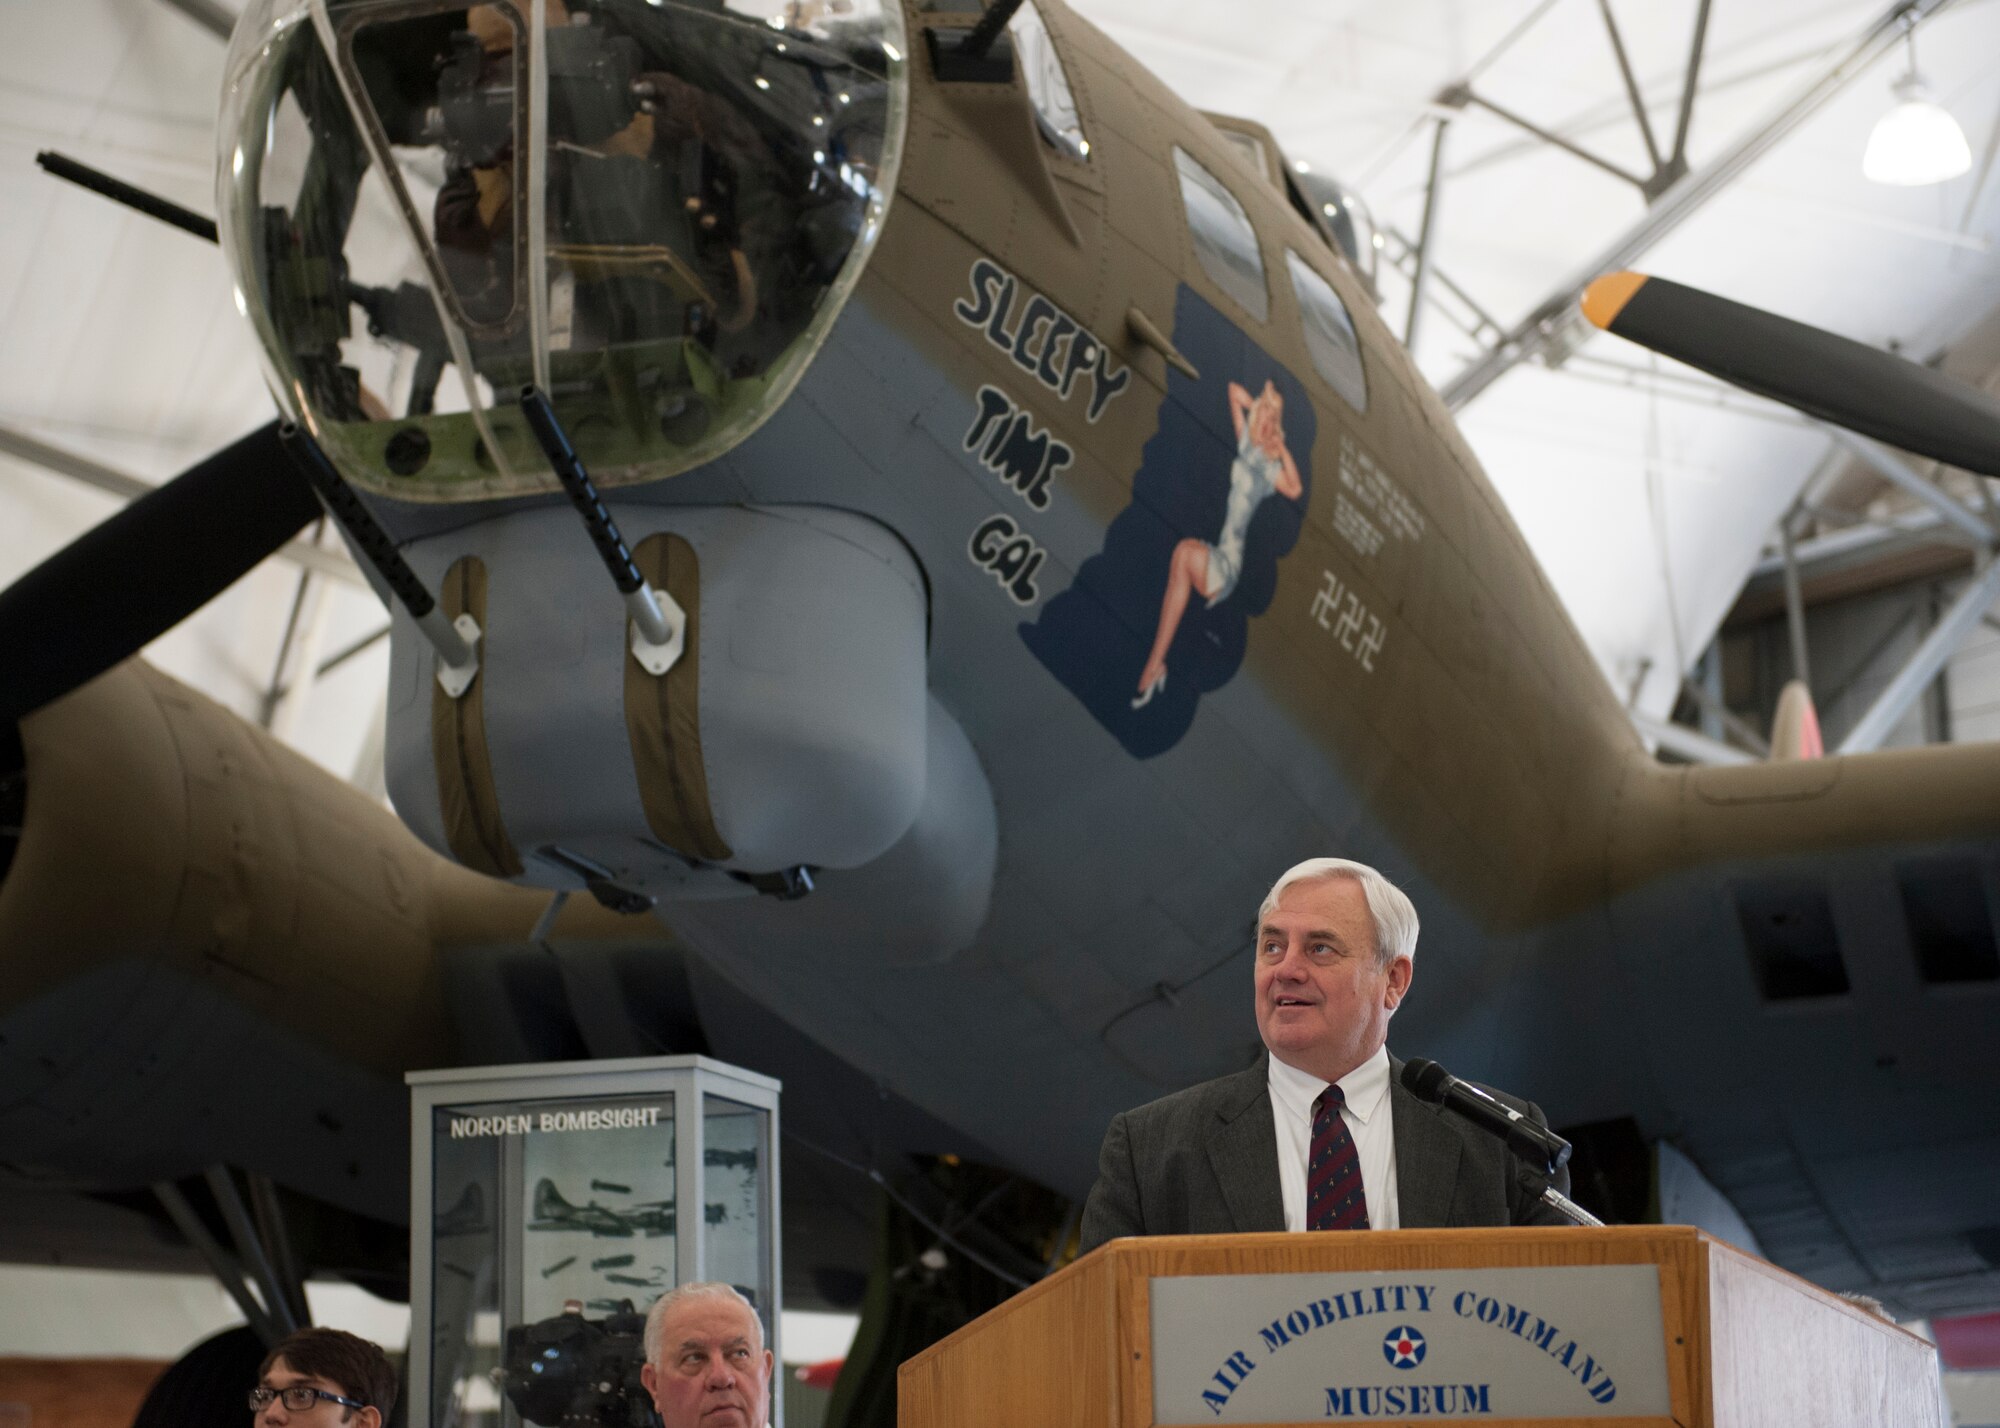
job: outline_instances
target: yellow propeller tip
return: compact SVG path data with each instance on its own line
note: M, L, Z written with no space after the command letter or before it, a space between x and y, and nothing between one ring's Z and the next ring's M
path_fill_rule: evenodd
M1620 271L1596 279L1585 290L1581 304L1585 317L1598 328L1608 330L1632 297L1648 280L1647 275L1629 271Z

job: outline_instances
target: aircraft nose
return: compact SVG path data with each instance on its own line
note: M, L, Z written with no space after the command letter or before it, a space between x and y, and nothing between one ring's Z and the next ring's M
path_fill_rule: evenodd
M481 4L380 14L351 23L327 60L340 71L348 105L305 104L313 124L294 123L293 77L319 73L321 39L289 0L256 0L235 29L223 126L237 148L221 186L221 236L290 419L311 430L349 481L382 495L446 501L560 490L515 402L527 382L547 392L583 460L605 486L654 480L712 459L745 438L785 399L845 301L883 226L901 135L902 5L871 0L831 8L791 6L761 22L700 0L594 0L586 24L529 25L518 10ZM546 64L546 95L526 80L530 63ZM314 174L303 190L278 175Z

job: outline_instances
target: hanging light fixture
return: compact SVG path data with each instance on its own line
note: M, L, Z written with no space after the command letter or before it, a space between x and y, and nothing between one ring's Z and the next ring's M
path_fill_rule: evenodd
M1868 139L1862 162L1863 175L1873 182L1899 186L1918 186L1938 183L1967 172L1972 162L1964 132L1950 113L1930 99L1930 89L1916 68L1913 22L1905 31L1909 49L1909 68L1893 87L1898 103L1878 120Z

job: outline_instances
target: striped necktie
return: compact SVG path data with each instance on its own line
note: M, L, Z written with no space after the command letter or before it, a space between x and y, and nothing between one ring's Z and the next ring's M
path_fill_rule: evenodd
M1338 1084L1330 1085L1313 1103L1314 1122L1307 1174L1306 1219L1308 1231L1369 1229L1358 1151L1340 1113L1345 1098Z

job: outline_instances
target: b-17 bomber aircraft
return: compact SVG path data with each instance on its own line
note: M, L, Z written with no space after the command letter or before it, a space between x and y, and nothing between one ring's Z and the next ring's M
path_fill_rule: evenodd
M598 1237L631 1237L637 1234L653 1236L672 1234L677 1221L672 1203L649 1202L613 1208L592 1200L583 1205L572 1204L564 1198L552 1180L542 1177L535 1185L528 1228L532 1230L585 1230Z
M1288 164L1259 125L1195 113L1059 0L803 0L257 0L235 29L223 102L218 225L283 420L194 468L0 595L0 724L15 741L0 856L0 1133L10 1191L116 1197L231 1164L370 1224L403 1218L406 1069L699 1049L786 1077L787 1128L866 1124L888 1149L961 1150L1080 1198L1109 1116L1252 1058L1248 924L1273 876L1299 858L1333 852L1383 867L1422 910L1421 981L1396 1022L1396 1043L1539 1100L1558 1127L1623 1123L1693 1159L1779 1264L1922 1314L2000 1303L2000 1072L1991 1056L2000 749L1972 745L1729 767L1666 766L1643 746L1448 413L1376 313L1360 205ZM325 504L394 615L386 770L396 818L129 655L293 535ZM1594 314L1645 341L1673 290L1625 283ZM1888 400L1915 369L1884 357Z

